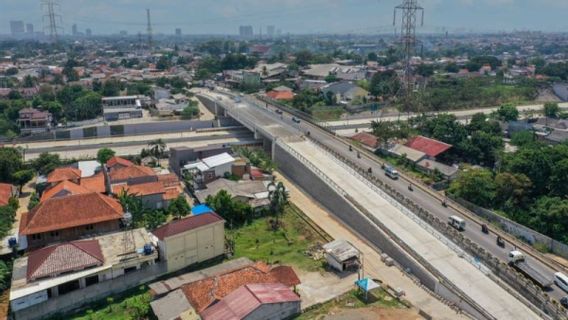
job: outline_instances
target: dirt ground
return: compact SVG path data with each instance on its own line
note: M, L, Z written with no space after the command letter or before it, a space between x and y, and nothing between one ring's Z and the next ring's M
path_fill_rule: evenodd
M418 320L423 319L414 310L396 309L388 309L376 307L369 307L371 308L351 309L339 309L333 310L327 315L323 316L320 320Z

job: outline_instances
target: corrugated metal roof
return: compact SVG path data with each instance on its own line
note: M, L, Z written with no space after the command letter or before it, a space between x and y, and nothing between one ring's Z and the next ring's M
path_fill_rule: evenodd
M206 164L209 168L213 168L222 165L234 162L235 160L232 156L227 153L221 153L221 154L202 159L202 162Z
M323 248L326 252L326 253L330 254L335 257L339 261L345 261L350 259L354 257L359 257L359 252L352 244L345 240L338 239L324 245Z

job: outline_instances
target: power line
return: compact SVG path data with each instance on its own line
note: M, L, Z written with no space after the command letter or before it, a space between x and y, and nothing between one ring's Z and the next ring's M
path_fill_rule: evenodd
M58 31L63 30L61 26L58 25L58 21L62 24L62 19L61 15L55 13L55 9L59 8L59 4L53 0L42 0L41 4L42 8L46 12L43 16L44 30L49 35L51 42L57 42L58 36Z

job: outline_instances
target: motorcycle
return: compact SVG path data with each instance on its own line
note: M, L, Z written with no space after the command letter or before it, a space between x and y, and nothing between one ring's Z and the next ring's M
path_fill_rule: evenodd
M413 191L413 187L412 184L409 184L408 189L409 191Z

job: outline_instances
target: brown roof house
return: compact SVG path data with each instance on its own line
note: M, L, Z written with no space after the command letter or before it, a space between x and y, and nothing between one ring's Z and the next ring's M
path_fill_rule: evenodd
M33 108L25 108L19 111L19 117L17 121L21 132L25 134L46 132L50 130L52 126L53 119L51 113Z
M152 292L161 297L151 303L152 309L160 320L171 319L178 319L182 314L193 313L198 313L205 319L249 319L246 315L259 314L264 315L259 318L250 316L251 319L274 319L268 315L273 313L274 308L264 308L264 304L292 301L300 302L289 293L295 294L290 290L301 283L293 268L288 266L274 266L259 262L254 263L242 258L202 270L186 274L150 285ZM237 297L243 298L242 307L246 303L248 307L242 312L236 311L234 301ZM295 305L294 307L287 306L279 311L288 310L296 314L299 306ZM242 287L252 292L244 292ZM257 303L251 295L256 296ZM215 307L220 303L221 307ZM179 307L174 310L173 306ZM236 297L235 292L239 293ZM228 316L224 318L219 316Z
M52 197L40 203L30 211L22 214L20 225L20 236L25 236L28 248L38 248L55 242L75 240L85 236L118 231L120 226L120 221L123 216L123 209L116 199L94 192L69 195L62 197Z
M154 262L158 259L158 254L146 229L135 229L126 231L115 232L85 239L59 243L29 252L28 254L15 260L10 291L10 306L15 315L15 319L35 319L48 317L55 313L69 311L91 301L102 299L110 294L127 286L136 286L141 279L156 277L166 270ZM73 195L62 199L71 199Z
M118 157L114 157L107 162L108 170L109 184L111 188L111 192L116 195L126 192L141 198L146 207L154 209L159 209L167 207L170 201L176 198L182 191L181 185L177 176L170 174L158 174L150 167L135 165L129 161Z

